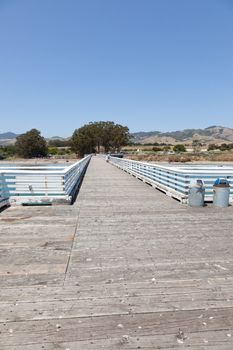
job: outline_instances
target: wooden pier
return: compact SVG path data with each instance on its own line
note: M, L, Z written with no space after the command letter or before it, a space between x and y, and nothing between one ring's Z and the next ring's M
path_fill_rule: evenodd
M158 349L233 350L233 207L218 210L210 205L203 208L193 209L167 196L97 157L92 157L76 202L73 206L30 207L12 207L0 213L0 350L77 350Z

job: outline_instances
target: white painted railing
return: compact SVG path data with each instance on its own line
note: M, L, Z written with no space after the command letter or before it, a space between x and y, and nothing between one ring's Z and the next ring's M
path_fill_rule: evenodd
M213 201L213 184L217 177L227 178L231 185L230 196L230 202L233 203L233 166L199 165L162 165L117 158L113 157L110 157L109 162L123 170L148 183L164 192L169 196L176 198L183 202L187 202L190 182L195 179L201 179L204 183L206 191L205 192L205 201Z
M44 166L24 167L6 167L1 169L0 171L2 175L2 189L6 196L10 197L10 203L13 204L55 203L64 202L71 203L81 181L86 168L90 160L91 156L88 156L68 167L63 166L61 167L52 166L48 167Z
M9 198L8 194L4 189L4 179L1 173L0 174L0 208L5 207L3 206L9 205Z

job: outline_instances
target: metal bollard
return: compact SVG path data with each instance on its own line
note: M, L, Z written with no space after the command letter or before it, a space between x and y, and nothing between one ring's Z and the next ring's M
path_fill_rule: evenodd
M189 206L194 207L203 207L204 205L205 189L203 181L199 179L195 180L191 180L190 185L188 197L188 202Z
M229 181L226 179L222 178L218 178L214 183L213 188L214 195L213 198L213 202L214 206L218 207L222 207L222 208L230 206L229 205L230 187Z

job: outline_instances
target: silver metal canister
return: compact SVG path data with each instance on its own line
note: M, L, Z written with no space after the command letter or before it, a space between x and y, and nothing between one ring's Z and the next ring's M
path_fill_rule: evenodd
M230 206L229 205L230 187L229 181L227 179L223 178L219 178L214 182L213 189L214 194L213 198L213 202L214 206L218 207L222 207L222 208Z
M203 181L199 179L195 180L191 180L190 185L188 198L188 202L189 206L194 207L203 207L204 205L205 189Z

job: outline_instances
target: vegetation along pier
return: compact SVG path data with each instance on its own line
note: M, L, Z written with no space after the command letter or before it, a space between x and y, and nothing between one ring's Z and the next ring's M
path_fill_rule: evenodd
M232 207L221 210L209 206L202 208L191 208L153 189L97 156L92 158L86 172L77 200L73 206L28 207L16 206L3 211L0 216L0 267L0 350L111 349L190 349L233 350L233 270Z

